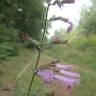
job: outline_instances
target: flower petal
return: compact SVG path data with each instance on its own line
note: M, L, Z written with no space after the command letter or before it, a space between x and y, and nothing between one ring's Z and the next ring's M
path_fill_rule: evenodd
M75 84L80 84L80 80L79 79L75 79L67 78L62 76L56 75L54 75L54 79L58 80L64 83L68 86L72 86L71 87Z
M74 67L71 65L67 65L57 64L54 66L60 70L68 70Z
M63 3L59 0L55 0L52 5L53 5L57 4L59 8L60 6L60 9L63 5Z
M49 70L39 70L37 73L38 77L39 76L47 83L51 82L53 79L53 71Z
M62 4L69 3L75 3L75 0L62 0L62 2L61 0Z
M60 73L67 76L80 78L80 74L78 73L65 71L64 70L60 70L59 73Z
M73 25L71 21L67 21L67 22L69 25L68 29L67 27L67 32L71 32L73 28Z

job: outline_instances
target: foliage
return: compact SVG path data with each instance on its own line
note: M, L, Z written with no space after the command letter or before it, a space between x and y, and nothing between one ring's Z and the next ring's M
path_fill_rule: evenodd
M96 1L94 0L92 0L92 4L91 7L87 8L83 8L83 9L81 13L81 18L78 29L79 31L79 33L80 31L82 35L85 34L86 36L95 35L96 35L96 18L95 20L96 13L96 9L95 11L96 7Z
M0 21L1 23L6 24L7 27L9 27L13 28L18 29L23 32L28 33L28 34L36 39L40 39L40 34L42 34L41 29L43 28L44 16L44 7L43 2L45 1L41 0L42 1L38 0L26 0L22 1L18 0L12 1L14 0L2 0L0 4L3 6L0 6L0 10L1 8L0 12L1 16Z
M56 37L59 37L63 39L64 38L66 34L64 29L62 28L60 29L55 31L54 36L50 38Z
M19 41L18 35L19 31L11 28L7 28L5 25L0 25L0 59L6 59L7 56L12 56L17 54L17 47L16 43L20 42Z
M45 9L44 4L44 0L22 0L24 1L18 0L1 0L0 3L0 59L6 58L6 57L10 55L10 56L13 55L17 54L18 44L23 44L23 43L20 39L20 34L22 33L26 33L33 38L37 40L41 40L40 39L42 35L42 31L44 23Z
M28 50L27 52L23 49L22 52L26 52L27 53L25 53L18 58L17 57L15 64L13 58L11 58L10 61L13 59L13 63L7 62L5 60L4 64L8 66L5 66L5 71L3 72L9 72L5 75L7 75L11 74L14 78L12 78L12 82L14 79L17 80L16 77L20 70L22 66L21 62L25 63L26 60L25 58L27 58L29 62L29 56L32 61L33 59L32 70L30 66L29 69L23 76L22 79L19 80L21 81L15 82L16 84L15 96L21 96L25 95L25 93L29 96L31 91L31 87L33 87L31 96L32 95L35 95L33 94L36 90L38 93L41 91L41 87L40 85L39 92L38 91L37 88L38 86L40 82L41 84L43 88L43 84L40 81L40 78L36 78L35 77L37 75L43 79L46 83L46 80L48 81L47 83L49 83L54 80L63 81L64 85L66 85L66 89L68 92L70 88L73 87L73 84L76 83L78 84L80 81L80 74L78 78L74 78L72 77L68 78L67 76L62 76L65 75L59 72L63 71L64 73L64 69L61 69L64 65L57 64L53 63L47 65L45 60L43 59L46 58L46 55L42 54L42 61L40 65L41 66L38 66L40 58L41 54L40 56L42 50L38 50L38 54L35 54L39 57L35 59L38 60L36 62L38 63L34 63L35 60L34 56L34 52L30 53ZM96 60L92 57L96 57L96 56L94 53L96 50L94 47L95 46L90 45L90 44L92 44L88 42L93 42L94 45L95 39L91 39L93 40L91 41L87 38L85 37L83 38L79 38L77 42L74 42L73 40L72 44L73 46L70 46L70 42L68 47L66 46L55 46L48 51L47 50L46 54L51 56L52 60L54 58L58 58L62 60L63 64L65 62L73 64L71 65L72 68L72 65L76 66L77 63L78 68L81 72L81 76L83 77L82 81L82 86L79 86L77 88L75 93L74 91L74 93L70 95L75 95L73 94L76 93L78 96L84 96L90 94L90 95L94 95L94 92L93 94L95 87L96 77L94 71L96 68ZM14 42L18 43L18 38L15 39L13 35L11 37L10 33L8 36L8 39L7 37L6 31L8 31L9 34L12 30L14 34L16 28L20 30L16 32L15 37L18 37L19 32L27 30L27 34L29 32L26 28L20 21L21 25L22 26L18 26L19 24L15 25L15 27L13 23L13 27L10 26L10 22L8 25L9 20L8 22L1 22L2 24L4 23L4 26L1 27L1 37L6 35L5 39L1 38L1 45L2 43L1 49L4 49L5 53L8 51L9 52L8 55L10 55L10 50L11 52L14 48L13 47ZM77 48L74 50L72 47L76 44L78 48L78 45L80 49L81 48L83 47L80 45L87 46L86 51L84 50L77 50ZM40 48L42 48L44 37L44 36L46 32L46 26L45 26L44 31L44 32L41 43ZM59 0L56 0L56 2L59 7L62 7L62 3L61 1L57 2ZM31 85L29 87L28 93L26 91L27 88L28 87L27 85ZM92 86L92 81L91 83L88 81L92 80L94 84L94 86ZM52 72L51 75L51 79L48 70ZM47 74L43 73L42 72L42 71L46 71L47 69ZM19 91L19 89L24 90L24 92L20 91L20 93L18 93ZM19 11L23 11L22 8L19 8ZM47 23L47 14L45 24L46 25ZM33 82L33 80L36 81L33 83L36 84L32 86ZM50 91L46 87L43 89ZM56 89L57 91L60 90L61 92L60 86L59 89ZM73 35L72 34L68 36L69 38ZM31 79L31 83L29 84L29 80ZM84 91L81 95L81 91L79 90ZM87 93L85 90L86 88L88 91ZM15 2L15 3L17 7L17 2ZM31 77L32 73L33 74L32 79ZM11 78L7 78L8 81L9 80ZM5 35L2 35L2 31L4 34ZM91 69L91 70L89 69L88 71L89 66ZM91 92L90 89L88 88L92 88ZM24 29L22 29L22 27L23 25ZM68 29L72 29L72 26L70 28ZM42 63L46 64L46 65L43 65ZM58 65L61 66L61 67L57 67L58 66ZM86 68L86 64L88 65ZM3 79L2 77L2 80L4 83ZM87 85L85 86L83 86L85 84ZM71 21L70 23L72 25ZM31 29L30 26L29 29ZM54 54L51 53L55 52L54 53ZM15 67L13 66L14 64L15 66ZM56 70L56 67L58 68ZM50 89L53 90L53 88ZM55 42L56 44L56 39ZM80 42L82 41L83 43ZM84 67L85 69L82 68ZM64 94L65 96L65 91ZM67 0L69 1L71 0ZM21 0L20 2L22 2ZM59 5L60 2L60 6ZM17 19L16 21L18 21ZM7 28L7 30L5 29ZM37 35L36 37L38 37ZM11 45L12 43L12 47ZM88 49L88 45L89 47ZM91 47L90 46L92 46L92 48ZM1 52L3 52L2 50ZM30 56L28 55L30 54ZM20 59L20 63L19 61ZM27 64L23 64L25 65ZM2 66L4 66L3 64ZM90 75L90 79L89 77ZM35 80L33 79L35 78ZM70 83L71 81L71 85ZM78 89L80 88L80 90ZM27 5L27 2L26 3ZM13 8L14 10L14 7ZM3 30L2 29L3 27ZM4 33L3 31L4 30ZM61 37L61 34L60 35ZM32 39L33 41L33 38ZM17 41L14 41L15 40ZM93 63L95 64L92 64ZM81 65L78 65L79 64ZM10 69L12 70L9 70ZM30 72L31 71L33 72ZM91 72L93 73L90 73ZM79 82L76 82L77 81ZM56 88L56 85L55 86ZM43 91L44 93L44 90Z
M51 50L46 50L46 54L45 55L45 51L42 55L40 62L40 64L44 64L49 62L49 60L52 61L50 60L57 59L55 58L61 59L62 63L67 64L73 64L73 66L76 66L80 72L82 79L80 86L77 86L75 89L74 87L72 94L71 92L71 96L76 96L74 95L82 96L86 96L84 95L91 96L89 95L95 96L96 92L95 90L96 86L96 54L93 53L96 53L96 48L94 45L94 51L93 48L89 47L85 50L77 50L73 48L69 48L68 46L55 46L52 48L49 49ZM10 83L11 80L12 87L14 84L12 82L14 82L16 78L21 71L27 63L31 60L32 60L32 64L16 84L16 88L13 93L13 96L25 96L27 92L25 91L28 89L28 85L30 81L32 73L30 72L31 70L31 66L34 67L34 65L36 58L37 55L35 51L25 49L21 49L20 52L20 56L16 57L13 57L6 61L3 61L1 65L0 63L0 68L3 70L6 75L6 77L0 75L2 78L0 79L0 83L1 87L6 84L6 88ZM41 88L42 91L40 92L43 93L45 89L47 93L49 90L52 91L52 88L47 89L46 85L44 88L44 84L41 82L40 78L36 78L34 83L33 90L33 91L37 89ZM0 92L0 94L2 93L2 95L1 96L5 93L4 92ZM54 54L51 53L55 52L54 53ZM7 95L9 95L8 92ZM2 64L2 68L1 66ZM39 85L40 83L41 85ZM38 96L40 96L39 94ZM42 86L42 89L41 87ZM32 91L31 92L32 94Z

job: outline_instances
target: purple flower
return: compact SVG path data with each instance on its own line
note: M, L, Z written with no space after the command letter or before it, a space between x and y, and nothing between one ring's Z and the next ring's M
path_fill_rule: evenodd
M67 0L69 4L70 3L75 3L75 0Z
M63 0L61 1L63 4L68 3L75 3L75 0Z
M61 0L56 0L58 6L61 8L63 5L60 1Z
M75 3L75 0L55 0L52 5L56 5L57 4L60 8L64 5L62 4L70 3L68 4L72 3Z
M68 70L72 68L74 67L71 65L65 65L57 64L54 66L60 70Z
M72 31L73 27L73 26L72 22L68 20L67 23L69 24L69 28L68 26L67 31L68 33Z
M59 0L55 0L52 5L53 5L57 4L59 8L60 6L60 9L63 5L63 3Z
M37 73L38 77L39 76L47 83L51 82L53 79L53 71L49 70L39 70Z
M72 86L75 84L80 84L80 80L78 79L67 78L62 76L56 75L54 75L54 79L57 80L61 81L62 82L68 86L74 87Z
M60 70L59 73L60 73L67 76L80 78L80 74L78 73L65 71L64 70Z

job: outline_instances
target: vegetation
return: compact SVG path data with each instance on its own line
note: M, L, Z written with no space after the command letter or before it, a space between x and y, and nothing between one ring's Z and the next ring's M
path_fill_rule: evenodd
M17 54L17 49L19 49L18 45L23 43L22 41L21 43L20 36L21 32L23 34L27 33L28 35L37 40L40 40L42 33L42 29L44 24L43 24L44 22L45 8L43 3L45 2L42 0L26 0L22 1L18 0L1 0L0 3L0 59L6 59L7 56L9 56Z
M37 40L40 40L42 34L42 30L44 22L45 8L43 4L45 2L42 0L22 0L24 1L18 0L1 0L0 3L0 78L0 96L26 96L31 78L32 74L32 71L35 65L34 66L37 56L37 50L31 49L26 49L23 45L25 44L21 39L19 34L26 33L33 38ZM95 76L96 70L96 21L95 19L96 13L95 9L96 5L96 1L92 0L92 6L88 9L83 9L81 14L82 14L81 20L78 26L73 33L69 33L67 36L64 29L57 30L57 31L51 39L56 36L59 37L64 40L69 40L69 43L66 45L61 45L53 46L55 45L50 46L50 50L43 51L42 55L40 59L40 65L42 64L46 64L55 59L59 59L63 64L70 64L77 68L76 71L79 71L81 75L81 83L80 85L75 87L69 95L74 96L95 96L96 92L95 90L96 88L96 74ZM34 96L42 96L50 91L52 92L54 88L51 86L51 90L50 89L50 88L46 88L46 86L49 87L48 85L44 85L40 79L37 76L33 86L33 90L31 91L31 95ZM18 75L22 72L26 65L30 63L31 60L31 64L21 77L17 80ZM55 89L56 90L62 90L59 88ZM12 88L14 89L9 89Z
M55 46L51 48L50 51L46 50L42 55L41 59L40 60L40 64L50 63L48 62L55 59L60 59L63 64L71 64L76 67L77 67L77 70L80 71L81 77L81 84L73 89L72 94L71 96L77 95L80 96L86 96L84 95L91 96L89 95L95 96L96 92L95 93L96 81L96 74L95 76L96 68L96 62L95 57L96 59L96 54L93 54L96 52L96 48L92 48L92 46L89 47L84 50L76 48L71 48L68 46ZM10 88L10 86L15 86L15 91L8 91L11 92L12 96L22 96L26 95L28 88L31 77L31 68L35 67L34 66L35 61L37 57L36 52L31 50L31 51L27 49L20 49L22 50L20 56L16 57L9 58L11 59L7 61L4 61L0 64L2 64L2 67L0 67L4 73L3 72L2 79L0 79L0 85L4 87L2 88ZM22 76L16 83L16 85L14 85L14 83L18 75L24 67L28 64L30 60L32 60L32 64L30 66L25 72ZM40 86L43 84L39 78L38 77L34 83L33 89L35 90L34 92L40 88L41 88ZM41 90L41 93L38 94L42 94L48 92L49 89L50 91L50 87L48 90L44 84ZM6 95L7 94L11 94L9 93L5 91ZM46 89L44 93L44 88ZM0 92L1 93L3 94L3 92ZM55 52L54 53L54 54L51 53ZM31 93L32 94L33 90ZM7 95L9 96L11 95ZM40 84L41 82L41 85ZM51 90L52 92L52 89Z
M96 18L95 20L96 13L95 8L96 10L96 1L94 0L92 0L92 6L89 8L88 9L84 8L83 9L81 13L81 17L82 15L78 28L79 32L78 30L79 33L80 31L83 36L85 33L86 36L95 35L96 35L96 27L95 29L96 25Z

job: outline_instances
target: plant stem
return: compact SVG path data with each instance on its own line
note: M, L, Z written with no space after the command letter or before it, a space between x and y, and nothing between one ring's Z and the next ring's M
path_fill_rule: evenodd
M51 0L48 2L48 6L46 12L45 19L44 30L43 35L41 40L40 49L41 49L43 44L46 31L47 23L48 10L49 10ZM33 82L35 78L35 72L34 70L32 77L29 87L27 95L28 96L30 95L31 87L32 89ZM38 51L38 55L35 67L35 71L37 69L39 62L41 54L41 51Z

